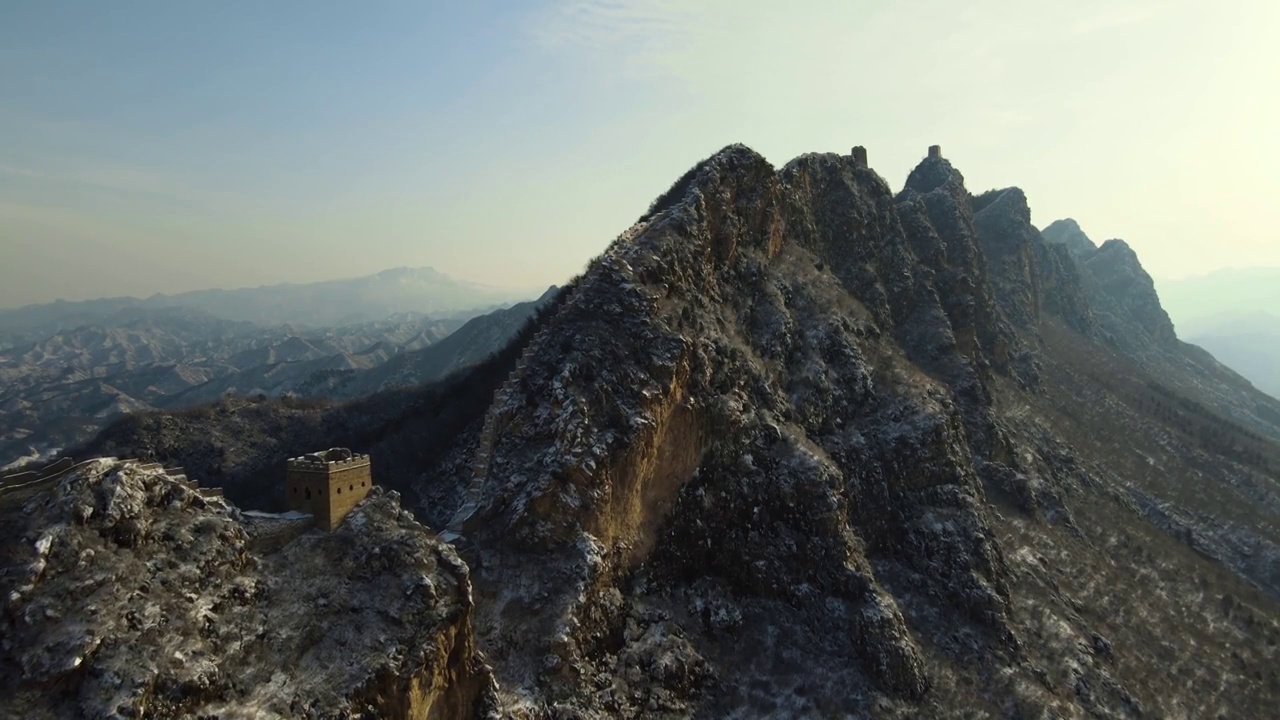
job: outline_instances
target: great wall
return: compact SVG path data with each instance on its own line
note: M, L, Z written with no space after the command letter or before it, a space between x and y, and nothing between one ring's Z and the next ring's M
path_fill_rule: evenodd
M250 538L251 547L258 552L274 552L299 536L317 526L317 517L295 510L284 513L270 513L250 510L242 511L225 501L223 489L214 487L203 487L195 480L188 478L182 467L165 467L162 463L109 457L99 457L77 463L66 457L37 470L13 473L0 479L0 502L25 502L32 492L51 487L60 480L76 472L98 463L115 463L116 469L161 477L187 488L206 500L217 500L225 503L228 510L242 522ZM357 461L363 460L367 467L367 456L360 456Z
M475 513L483 497L488 476L498 430L509 409L508 400L513 396L536 346L536 339L529 344L518 358L515 366L499 389L494 392L493 401L485 417L472 466L472 479L467 489L464 502L451 518L440 537L447 542L455 542L463 535L468 523Z
M96 458L75 463L69 458L63 458L39 470L19 472L5 477L0 481L0 497L47 487L70 474L100 460L111 460L115 458ZM202 488L197 481L188 479L181 467L165 469L161 463L145 463L132 459L117 460L121 465L130 466L139 471L148 472L162 472L174 480L197 492L206 498L223 497L222 488Z

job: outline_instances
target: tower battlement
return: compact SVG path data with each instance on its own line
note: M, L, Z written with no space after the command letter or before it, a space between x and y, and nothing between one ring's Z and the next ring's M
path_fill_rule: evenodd
M356 454L345 448L333 448L328 450L287 459L285 490L287 505L290 509L308 513L315 517L317 526L330 530L336 528L357 503L368 495L372 485L370 457L366 454Z
M316 453L287 459L287 466L289 470L320 472L331 472L337 470L342 470L357 466L370 464L370 457L366 454L352 454L347 458L332 460L323 459L320 453Z

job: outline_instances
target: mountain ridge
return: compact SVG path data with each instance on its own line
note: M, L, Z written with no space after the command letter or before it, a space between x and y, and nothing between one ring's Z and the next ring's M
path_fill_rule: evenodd
M649 692L668 702L701 702L700 676L751 676L789 698L785 677L753 667L741 641L716 641L715 616L749 639L748 614L785 636L849 638L812 645L827 660L803 659L788 645L762 646L802 666L828 701L841 682L838 657L857 656L871 686L899 699L902 713L927 696L929 714L939 714L959 662L1026 673L1028 589L998 537L1010 532L991 498L1002 496L1051 527L1082 528L1086 520L1070 506L1099 477L1056 444L1037 438L1036 425L1001 412L1002 398L1035 397L1059 384L1034 336L1017 333L1000 308L1043 308L1037 277L982 251L1004 241L1015 258L1031 258L1030 245L980 232L961 176L943 157L926 158L894 198L881 178L841 156L807 155L777 170L744 146L731 146L702 164L679 199L670 198L594 262L566 303L527 348L527 368L494 410L504 420L489 459L489 481L471 525L478 592L491 598L477 613L498 679L605 715L613 706L583 696L575 678L626 672L593 638L619 623L641 648L648 627L672 628L658 617L681 617L680 597L712 609L711 621L680 623L677 675L652 683ZM1114 244L1088 268L1117 331L1141 328L1143 342L1109 340L1144 364L1161 369L1185 361L1150 305L1155 291L1131 254ZM1129 714L1134 687L1111 675L1106 658L1118 628L1076 625L1098 658L1078 670L1099 693L1052 700L1011 687L987 690L1033 708ZM543 640L498 622L515 608L543 608L532 624L568 616L576 632ZM1031 227L1018 202L1009 202L1003 227ZM769 705L698 705L712 712L763 712ZM1038 321L1049 342L1080 342L1062 338L1054 317ZM929 375L916 374L892 359L895 345ZM1059 286L1082 297L1092 291L1063 277ZM955 708L974 701L962 692L952 696ZM538 576L520 572L536 556Z
M115 425L80 452L135 455L225 473L229 495L272 482L272 462L302 443L369 448L378 481L399 489L431 527L449 529L472 573L475 639L493 670L503 717L749 716L1028 717L1264 716L1280 698L1276 643L1280 638L1280 405L1175 336L1142 264L1119 243L1078 259L1033 228L1022 192L971 195L951 163L932 151L898 192L853 156L811 153L776 169L751 149L734 144L695 165L491 359L446 381L348 407L275 412L268 406L222 405L200 418L198 439L180 416Z

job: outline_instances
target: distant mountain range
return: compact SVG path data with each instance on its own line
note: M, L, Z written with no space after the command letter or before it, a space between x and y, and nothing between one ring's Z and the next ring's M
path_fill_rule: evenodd
M1280 268L1222 269L1207 275L1158 283L1161 299L1177 327L1179 335L1211 352L1215 357L1250 380L1260 389L1275 397L1280 397Z
M53 452L62 447L87 440L110 421L125 413L179 408L216 401L225 395L348 399L394 387L429 381L481 360L504 345L548 295L477 317L434 318L418 313L399 313L382 319L316 329L285 325L270 327L216 317L206 310L180 307L122 307L93 323L61 330L39 340L0 350L0 465Z
M60 301L0 311L0 348L43 339L58 331L90 324L127 321L130 313L171 308L197 309L219 319L250 322L264 326L289 325L314 328L378 321L397 314L408 313L436 317L455 316L490 309L526 298L527 294L456 280L431 268L397 268L362 277L302 284L280 284L253 288L200 290L171 295L157 294L147 298L119 297L72 302Z

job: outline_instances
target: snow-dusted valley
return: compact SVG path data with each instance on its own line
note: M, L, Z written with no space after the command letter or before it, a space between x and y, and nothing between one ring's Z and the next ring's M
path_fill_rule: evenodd
M68 319L48 318L44 325L22 328L23 342L13 340L19 332L10 325L12 345L0 351L0 466L54 455L60 450L86 441L112 420L126 414L186 408L214 402L225 396L302 398L319 401L343 401L382 390L429 381L484 358L501 347L536 308L539 301L532 299L506 308L477 310L439 318L419 313L400 313L376 320L330 327L295 325L266 326L214 316L206 310L185 307L153 308L130 306L84 324L63 328Z

